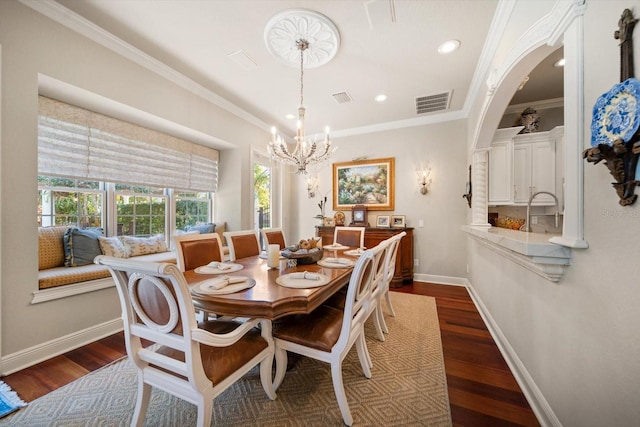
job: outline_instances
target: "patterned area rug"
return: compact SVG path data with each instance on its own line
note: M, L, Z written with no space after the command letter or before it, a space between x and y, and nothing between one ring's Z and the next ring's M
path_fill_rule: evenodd
M430 297L392 292L391 296L397 317L384 316L390 331L385 342L377 341L371 320L366 326L368 348L374 365L371 379L366 379L361 370L354 347L343 363L343 379L355 426L451 426L451 421L439 328L435 300ZM333 390L329 365L303 357L286 375L274 401L268 399L261 386L257 369L252 370L246 376L215 399L213 424L219 426L342 426L343 422ZM0 421L0 425L25 426L129 426L136 399L136 376L131 363L125 359L92 373L32 402L26 407ZM144 426L193 426L196 420L196 407L161 391L154 390Z

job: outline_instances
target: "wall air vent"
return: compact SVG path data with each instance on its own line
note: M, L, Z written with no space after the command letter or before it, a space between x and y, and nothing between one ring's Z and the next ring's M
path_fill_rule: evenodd
M416 98L416 114L422 114L445 110L449 109L450 97L452 91L445 92L431 95L419 97Z
M332 94L333 97L335 101L339 104L348 103L352 101L353 100L349 94L345 91L341 92L340 92Z

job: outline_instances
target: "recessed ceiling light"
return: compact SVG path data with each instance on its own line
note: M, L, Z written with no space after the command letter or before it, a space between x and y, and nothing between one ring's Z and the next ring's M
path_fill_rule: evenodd
M376 96L374 98L376 102L383 102L387 100L388 96L384 94L380 94Z
M289 113L290 114L286 114L285 118L289 119L292 120L290 119L294 119L297 117L293 114Z
M560 68L558 67L564 67L565 63L565 60L566 59L562 58L560 59L554 63L554 67Z
M452 52L458 49L460 45L460 41L453 39L455 40L450 40L443 43L438 47L438 52L441 54L447 54Z

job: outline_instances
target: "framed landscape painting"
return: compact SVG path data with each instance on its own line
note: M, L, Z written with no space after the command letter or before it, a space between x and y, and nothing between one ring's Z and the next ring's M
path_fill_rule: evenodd
M333 163L333 210L351 209L354 205L365 205L370 210L394 210L394 158L379 158L337 163Z

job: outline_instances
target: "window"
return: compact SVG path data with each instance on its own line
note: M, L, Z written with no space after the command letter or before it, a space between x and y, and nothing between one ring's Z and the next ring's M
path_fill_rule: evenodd
M180 229L187 225L212 221L211 194L217 190L218 152L213 149L143 127L45 97L40 95L38 125L38 224L42 226L56 225L99 226L104 228L107 235L133 235L142 237L163 234L168 237L173 227Z
M200 192L176 192L175 195L176 206L175 211L175 229L183 229L188 225L194 225L200 223L206 223L211 221L210 213L211 209L211 200L210 193Z
M160 234L165 234L167 219L167 203L168 199L163 188L145 187L122 184L115 184L115 190L117 235L130 235L142 237L147 237Z
M38 213L37 218L38 226L69 225L75 225L79 227L103 227L103 219L105 192L100 182L75 179L38 176Z

